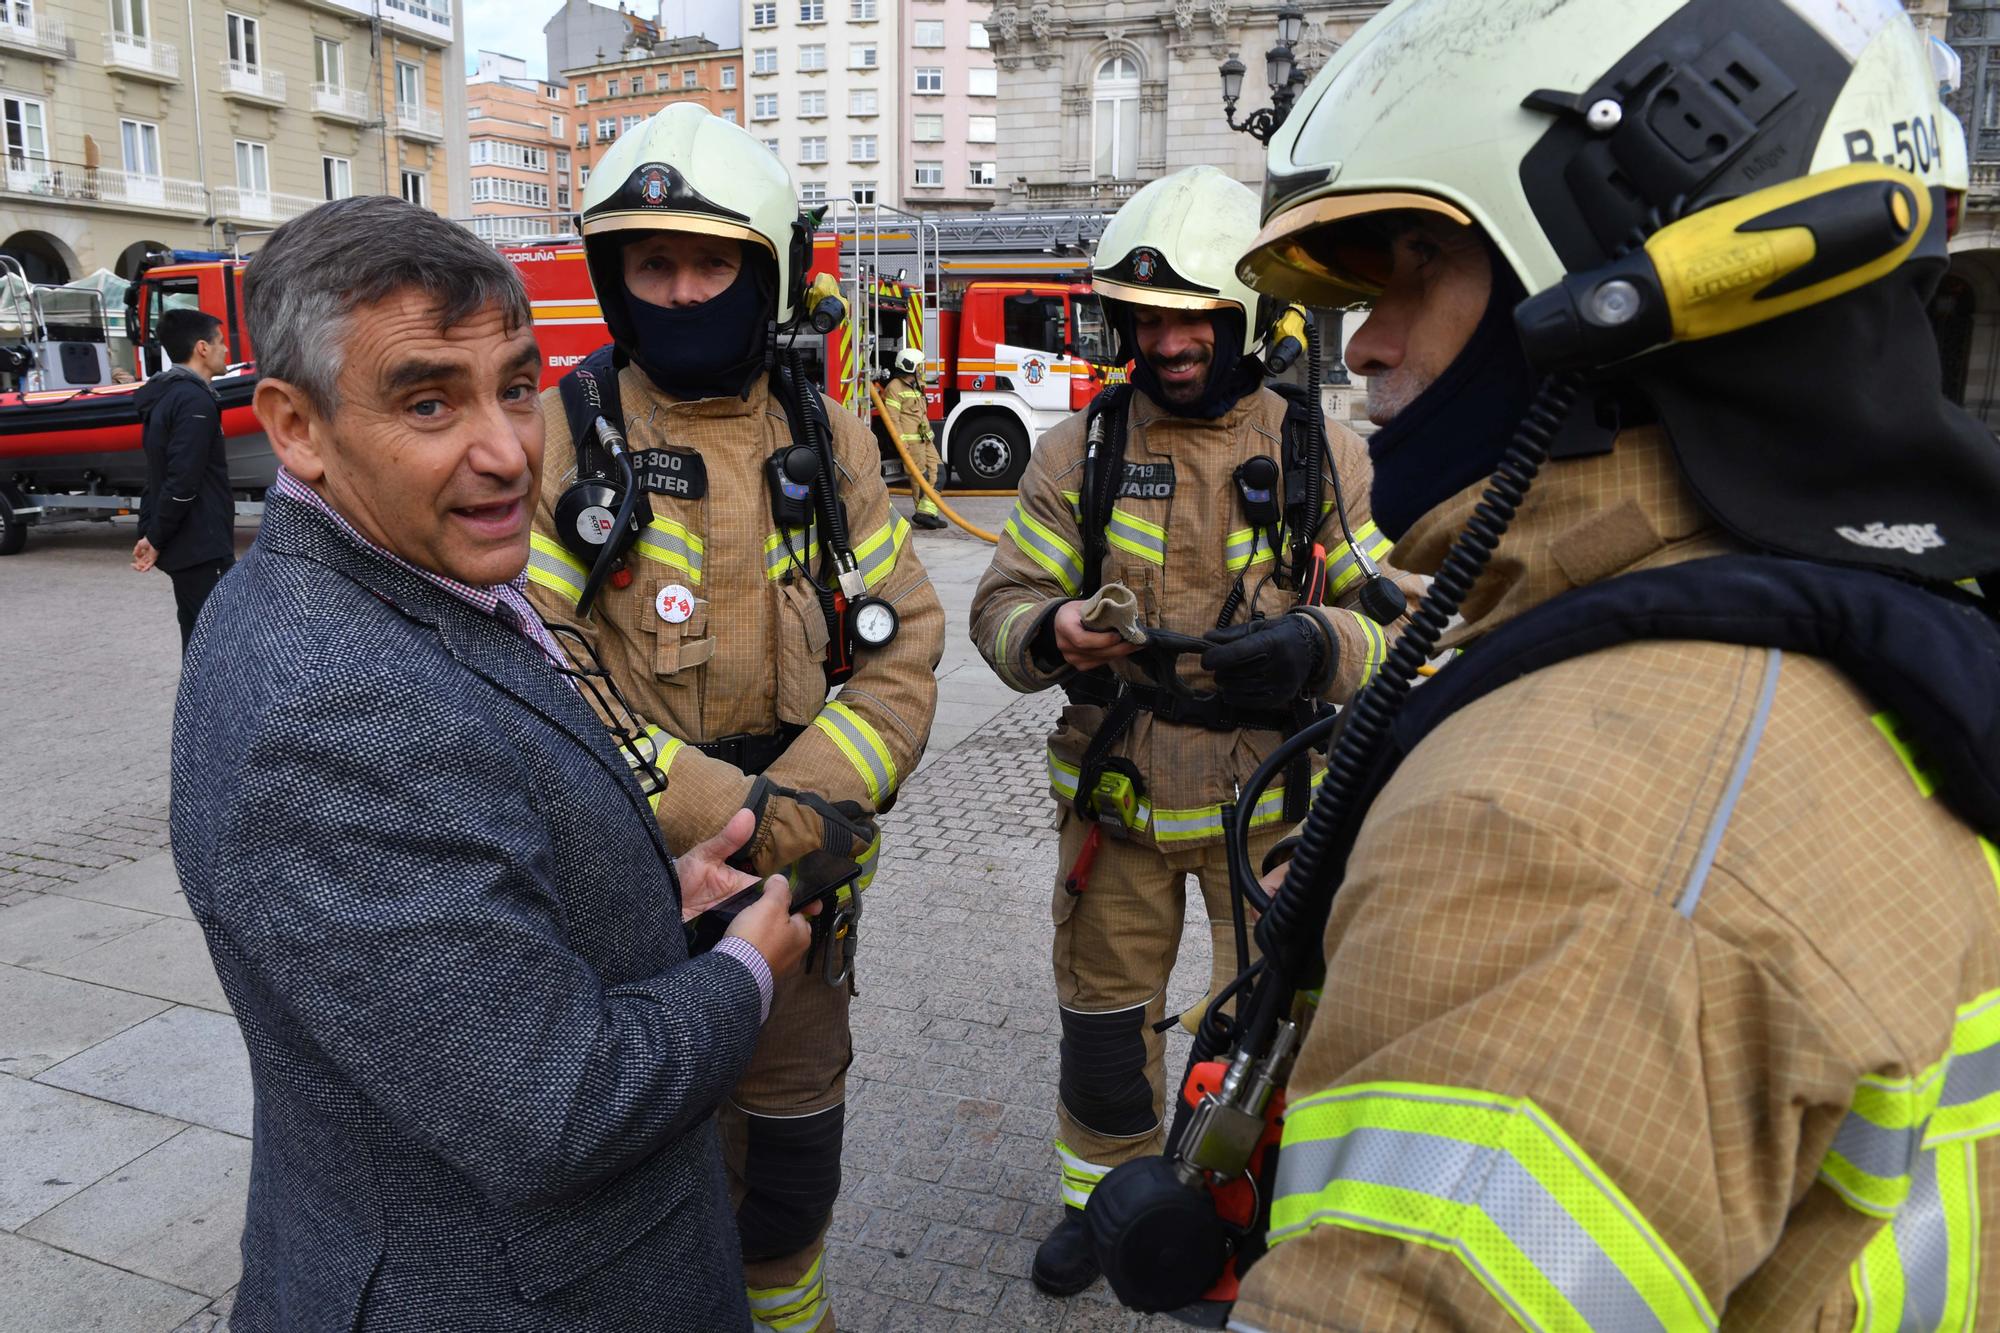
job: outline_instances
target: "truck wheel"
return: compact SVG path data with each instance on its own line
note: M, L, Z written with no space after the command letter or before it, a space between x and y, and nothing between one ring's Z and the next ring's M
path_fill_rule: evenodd
M24 547L27 535L27 524L16 513L5 492L0 492L0 557L19 554Z
M966 421L954 431L951 443L951 462L958 478L968 488L1005 489L1015 487L1024 474L1029 454L1029 444L1025 431L1014 417L999 413L986 413Z

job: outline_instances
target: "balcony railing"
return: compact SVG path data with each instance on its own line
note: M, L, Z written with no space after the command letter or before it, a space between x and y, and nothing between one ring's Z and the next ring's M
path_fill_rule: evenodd
M74 58L75 48L62 21L58 19L35 15L31 7L16 0L0 3L0 48L24 51L37 56L65 59Z
M364 92L327 83L314 83L312 87L312 113L322 117L360 122L370 119L368 97Z
M178 82L180 71L178 48L172 44L116 32L107 32L104 36L104 64L110 70L164 82Z
M286 81L283 72L267 67L225 58L221 63L224 95L275 104L283 104L286 96Z
M253 221L280 222L302 215L323 201L307 197L230 187L216 187L212 190L216 217Z
M145 173L43 159L23 154L6 154L0 183L8 195L32 197L67 203L152 211L165 210L199 216L207 212L203 186L198 182Z
M1031 182L1026 187L1026 200L1032 206L1066 206L1074 204L1121 202L1131 197L1145 183L1140 181L1100 179L1092 181L1060 182Z
M442 118L439 112L399 102L395 110L395 126L398 133L405 136L435 139L442 139Z

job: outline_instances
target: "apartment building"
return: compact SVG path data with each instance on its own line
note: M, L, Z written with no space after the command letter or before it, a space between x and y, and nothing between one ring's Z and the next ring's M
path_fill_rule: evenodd
M524 59L493 52L479 51L477 72L467 86L468 117L469 209L461 211L477 234L491 241L517 240L561 232L567 228L566 216L576 209L572 155L573 110L569 84L531 79Z
M749 0L743 40L747 70L748 128L785 162L799 185L802 203L814 205L850 200L859 203L901 204L904 168L901 93L904 64L898 0Z
M551 76L568 86L575 123L569 142L574 164L573 190L579 207L590 170L621 134L674 102L691 101L736 124L744 121L743 50L720 47L708 38L686 37L659 41L649 48L634 47L618 59L555 72Z
M227 247L239 237L264 231L328 198L367 192L395 193L446 212L464 191L464 84L459 47L462 20L447 0L8 0L0 9L0 123L7 155L0 188L0 251L13 256L39 281L66 281L103 267L128 276L148 249Z
M902 130L907 142L903 195L904 207L920 212L961 212L989 209L1002 194L997 167L999 130L997 73L986 25L992 6L984 0L908 0L903 20L906 69L901 82Z

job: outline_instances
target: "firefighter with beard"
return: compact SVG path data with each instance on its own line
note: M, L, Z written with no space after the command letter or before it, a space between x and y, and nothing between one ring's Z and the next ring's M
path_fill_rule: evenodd
M1410 0L1373 19L1323 70L1271 147L1265 228L1240 270L1263 293L1320 305L1373 304L1347 359L1371 384L1374 515L1405 569L1439 573L1513 518L1441 643L1465 651L1399 706L1384 763L1317 878L1301 873L1264 917L1274 941L1293 888L1322 890L1324 986L1288 1082L1265 1254L1246 1275L1230 1329L1986 1329L2000 1316L2000 821L1991 611L1952 586L2000 566L2000 447L1944 398L1924 306L1944 269L1945 119L1924 47L1899 4L1796 0L1599 0L1526 8L1508 0ZM1521 501L1522 458L1544 445L1550 457Z
M1162 1130L1162 1022L1167 982L1180 940L1188 875L1197 877L1211 925L1217 977L1234 975L1236 954L1221 841L1225 802L1315 703L1345 700L1368 681L1385 656L1389 631L1355 609L1386 544L1367 515L1367 459L1354 435L1323 423L1321 522L1329 548L1322 599L1304 600L1288 563L1296 531L1280 532L1270 509L1303 439L1294 402L1263 386L1257 298L1233 273L1257 226L1255 194L1214 167L1196 167L1147 185L1120 209L1096 247L1092 282L1135 367L1132 391L1109 391L1103 413L1080 412L1038 441L992 564L975 592L970 626L975 645L1004 682L1025 693L1061 685L1072 699L1049 742L1049 773L1060 815L1053 960L1062 1029L1057 1148L1064 1216L1037 1251L1032 1278L1046 1292L1078 1292L1098 1275L1080 1218L1096 1182L1116 1164L1159 1150ZM1206 653L1180 670L1195 689L1221 691L1196 703L1137 665L1135 642L1084 622L1087 599L1112 584L1132 594L1126 633L1210 634ZM1299 814L1316 775L1305 766L1255 810L1253 855L1260 855ZM1120 458L1097 492L1087 482L1091 438ZM1355 545L1344 545L1328 511L1344 494ZM1267 469L1261 486L1245 486L1257 466ZM1084 514L1096 495L1102 527Z
M744 807L758 816L741 865L767 875L821 850L844 851L865 865L862 881L820 914L856 911L876 850L873 821L920 759L933 719L943 611L881 481L875 438L854 416L828 408L823 417L854 562L849 598L892 609L893 638L854 647L852 672L829 700L830 572L819 556L833 536L818 516L779 519L782 506L809 502L797 463L817 455L800 431L802 388L789 396L765 366L772 331L799 316L811 240L785 167L745 131L684 102L627 131L594 170L581 217L587 262L614 346L589 362L616 406L651 516L583 615L577 608L593 573L589 547L571 539L578 524L610 526L613 502L592 492L560 386L543 395L548 450L529 566L530 592L548 623L580 634L642 727L665 786L655 805L665 839L676 853L718 832ZM831 1330L822 1241L839 1185L851 977L840 977L827 954L852 949L852 935L820 942L808 971L779 977L751 1067L719 1113L752 1309L758 1329Z
M883 384L882 395L889 414L883 425L897 436L923 476L924 481L935 489L939 479L940 463L928 414L928 402L923 388L924 358L920 348L906 347L897 352L892 373ZM933 530L946 526L934 500L912 479L911 487L915 500L912 522L916 527Z

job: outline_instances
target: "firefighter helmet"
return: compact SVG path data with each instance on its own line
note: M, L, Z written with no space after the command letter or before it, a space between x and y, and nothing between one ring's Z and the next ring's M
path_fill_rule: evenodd
M1930 51L1897 0L1608 0L1552 6L1524 19L1515 0L1401 0L1374 18L1328 61L1270 145L1262 230L1238 269L1260 292L1326 307L1367 302L1378 291L1380 241L1368 218L1413 209L1480 226L1531 294L1606 263L1675 217L1791 179L1860 161L1890 162L1936 186L1944 184L1950 145Z
M756 258L767 259L775 274L772 318L789 324L799 306L799 288L810 261L811 232L801 219L793 180L780 160L746 131L687 101L670 105L621 136L593 169L583 197L582 231L593 284L614 339L628 345L633 335L623 302L622 248L635 232L671 230L734 238L747 242Z
M897 352L894 361L894 369L896 373L909 376L916 376L922 373L925 363L924 355L920 348L912 347L905 347Z
M1255 192L1213 166L1194 166L1143 186L1118 210L1096 244L1091 283L1101 299L1187 310L1236 310L1243 316L1247 354L1262 343L1257 294L1237 275L1236 264L1258 232L1258 206Z

